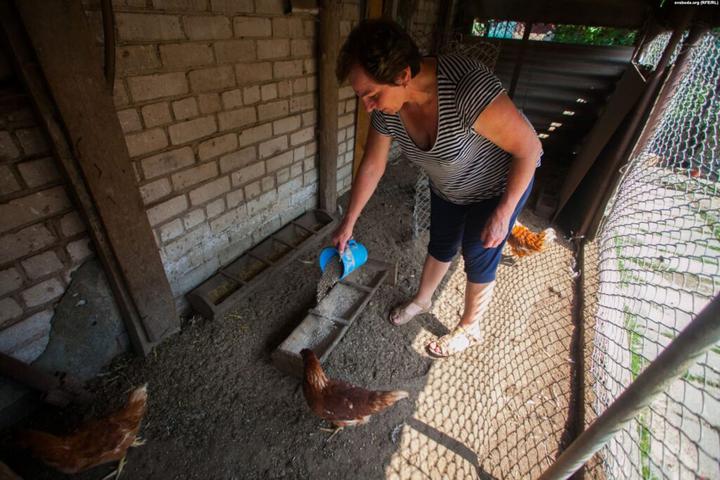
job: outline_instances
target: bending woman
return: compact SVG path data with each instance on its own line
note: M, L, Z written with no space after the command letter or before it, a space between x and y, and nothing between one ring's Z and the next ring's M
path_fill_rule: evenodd
M372 116L364 155L352 187L350 203L342 223L333 235L333 242L341 252L351 237L355 223L384 173L392 137L398 141L405 156L425 171L430 180L431 198L430 240L419 287L414 297L390 313L390 322L398 327L430 309L433 295L461 246L467 278L464 311L457 326L448 334L427 344L427 352L434 356L445 357L462 351L482 340L480 320L489 305L502 248L518 215L531 191L535 169L539 166L542 150L536 132L508 97L499 80L481 62L458 55L422 57L411 37L395 23L385 20L365 20L353 29L341 50L337 67L338 81L348 79L363 106Z

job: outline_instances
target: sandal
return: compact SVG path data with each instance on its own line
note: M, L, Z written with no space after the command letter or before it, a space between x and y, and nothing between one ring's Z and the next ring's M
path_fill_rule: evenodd
M445 358L460 353L469 348L481 342L483 338L481 333L473 333L469 329L462 326L457 326L452 332L441 337L436 340L432 341L426 345L426 350L428 354L436 358ZM435 347L430 347L435 343Z
M426 313L430 311L432 305L431 303L425 308L411 300L409 303L403 306L397 307L392 310L389 316L389 320L393 325L398 326L404 325L418 315Z

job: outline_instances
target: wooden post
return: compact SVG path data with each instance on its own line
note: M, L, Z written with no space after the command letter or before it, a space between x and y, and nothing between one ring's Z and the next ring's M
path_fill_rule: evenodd
M339 29L341 5L338 0L323 0L320 4L319 51L319 132L319 207L334 215L337 208L337 199L338 109L339 89L335 71L340 45Z
M356 110L356 118L355 141L353 163L353 179L355 175L364 155L364 149L370 125L370 119L369 115L365 110L359 101ZM383 10L383 0L368 0L366 7L367 10L365 18L381 18Z
M104 77L101 59L97 55L80 0L61 0L50 2L39 0L24 0L16 3L17 13L8 0L1 0L0 5L3 32L15 58L20 76L25 82L52 143L59 161L67 175L79 208L86 218L100 259L103 263L123 316L133 347L143 353L148 353L152 345L180 327L173 298L139 192L111 94ZM34 49L35 61L22 31L23 24Z

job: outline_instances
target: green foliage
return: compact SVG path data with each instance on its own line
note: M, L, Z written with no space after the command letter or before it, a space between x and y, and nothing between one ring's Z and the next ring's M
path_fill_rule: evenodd
M635 43L636 31L627 29L604 27L577 25L556 25L554 31L553 41L563 43L575 43L596 45L619 46L631 46Z

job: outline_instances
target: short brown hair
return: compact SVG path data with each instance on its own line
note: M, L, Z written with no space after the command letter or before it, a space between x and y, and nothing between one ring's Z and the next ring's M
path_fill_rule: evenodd
M410 36L395 22L383 19L368 19L360 22L350 33L339 53L336 71L336 75L340 83L346 80L353 65L358 64L379 83L384 84L394 85L397 77L406 67L410 66L412 78L420 71L421 55L417 46Z

